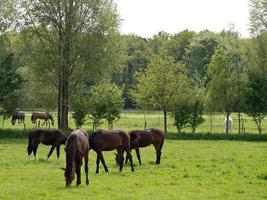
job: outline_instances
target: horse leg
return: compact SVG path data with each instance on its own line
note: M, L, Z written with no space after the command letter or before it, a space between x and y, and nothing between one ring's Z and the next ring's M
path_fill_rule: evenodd
M81 157L79 156L77 156L76 161L76 166L77 164L76 168L77 180L76 184L78 187L81 183Z
M105 161L102 153L100 151L100 159L103 166L105 170L105 172L108 172L108 169L105 163Z
M159 142L161 143L153 143L154 147L156 151L156 164L160 164L161 152L162 147L163 145L163 141Z
M94 173L98 174L99 173L99 169L100 157L100 153L102 152L97 152L96 166L96 172Z
M55 146L52 146L49 153L47 157L47 161L48 160L55 148Z
M46 122L45 119L42 125L43 127Z
M38 144L33 147L33 153L36 161L36 156L38 145Z
M131 166L131 170L133 173L134 170L132 156L130 150L126 150L127 156L130 161Z
M141 160L139 148L138 146L137 148L135 148L136 153L139 163L139 165L143 164L141 162Z
M57 146L56 149L57 157L59 160L60 154L60 146Z
M85 165L84 170L85 168L86 178L86 185L89 185L88 172L89 171L88 168L88 158L89 154L88 150L85 154L84 159Z
M121 145L120 147L119 147L116 149L120 160L120 166L119 171L122 171L124 159L123 154L123 150Z

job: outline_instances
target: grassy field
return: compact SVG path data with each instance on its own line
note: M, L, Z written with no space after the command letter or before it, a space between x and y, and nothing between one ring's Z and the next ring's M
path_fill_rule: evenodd
M127 131L135 129L144 129L144 113L140 111L123 111L120 119L114 123L114 128L121 128L127 130ZM161 112L155 111L151 111L146 114L147 123L147 127L158 127L163 128L163 116ZM213 133L224 133L224 117L221 113L214 116L213 125ZM245 123L246 133L258 133L258 131L255 122L248 116L244 115L244 119ZM197 132L205 133L210 131L210 124L209 117L204 114L205 122L197 128ZM4 128L23 129L23 125L21 123L20 125L16 123L16 126L11 126L10 119L4 120ZM232 133L238 133L238 121L237 114L233 113L231 116L233 119L233 128ZM170 116L168 116L168 131L173 133L177 132L176 128L173 124L173 118ZM31 117L31 113L27 111L26 116L26 129L34 128L36 126L30 122ZM75 128L75 124L73 119L70 113L69 118L69 124L71 128ZM262 124L263 126L263 133L267 133L267 120L263 120ZM82 127L83 129L88 130L92 129L92 125L89 120L87 124ZM100 127L105 129L109 126L104 122ZM190 133L192 129L188 128L185 128L184 131ZM54 113L55 120L56 122L56 113ZM56 127L57 122L54 126Z
M0 200L27 199L112 199L116 200L135 199L219 199L267 199L267 161L266 157L267 147L267 143L259 142L217 141L200 141L166 140L164 145L161 166L154 165L155 157L153 146L141 150L143 165L141 166L135 165L135 172L130 172L130 166L126 166L120 174L115 164L113 152L105 152L104 156L110 172L105 173L101 165L99 175L95 175L95 162L96 156L95 152L90 151L89 171L90 187L85 185L85 180L84 171L82 171L82 185L77 188L74 183L71 188L67 189L65 187L63 172L60 168L65 166L65 154L62 150L61 159L57 160L54 153L49 161L45 159L50 148L43 145L39 147L36 160L31 157L29 163L25 165L26 148L27 144L26 139L0 139ZM137 164L136 157L134 153L134 163Z

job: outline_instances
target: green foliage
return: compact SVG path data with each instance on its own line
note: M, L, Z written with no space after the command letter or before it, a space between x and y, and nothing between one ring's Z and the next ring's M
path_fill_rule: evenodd
M188 69L189 75L199 87L206 87L209 81L210 81L210 77L208 73L208 67L211 61L211 59L215 52L219 44L219 35L209 31L202 31L193 38L189 45L187 49L183 60L184 60Z
M252 34L256 35L264 33L266 33L267 29L267 14L266 16L267 8L267 0L250 0L250 30Z
M18 91L21 87L22 82L22 78L19 73L18 75L17 69L18 71L18 66L15 60L14 55L10 50L9 46L7 45L8 41L2 37L0 37L0 46L3 45L2 47L4 51L3 50L4 53L0 55L0 89L1 87L0 94L0 113L4 118L7 117L11 116L17 108L19 101L19 95Z
M249 75L248 89L246 95L246 100L245 98L246 104L246 113L247 113L251 116L252 116L258 128L259 134L261 134L263 130L262 127L262 121L267 113L267 81L266 77L263 77L254 72L250 72Z
M188 98L188 99L182 102L178 103L175 107L172 116L173 114L174 120L174 125L176 126L178 133L181 133L183 128L190 127L192 128L192 133L195 133L196 128L202 123L204 122L203 113L203 103L200 94L194 93L192 93Z
M132 101L129 95L129 91L135 86L134 78L134 74L138 71L142 71L143 70L147 67L149 60L149 54L150 52L146 39L133 35L128 35L126 36L122 36L121 38L123 46L124 55L125 56L121 58L122 66L120 69L113 72L112 81L121 87L123 87L123 96L125 100L125 108L133 108L134 106Z
M228 117L232 111L239 110L244 95L246 80L245 68L245 64L242 52L240 50L240 43L236 34L231 32L226 32L224 38L222 45L217 49L215 54L212 58L212 60L209 66L209 74L212 80L209 84L208 90L209 106L214 106L212 110L223 111ZM211 103L215 101L217 103Z
M119 119L120 117L120 113L123 107L122 90L117 86L113 84L100 84L102 85L95 86L90 89L90 96L88 104L89 110L89 114L90 114L93 121L93 130L97 129L100 124L102 119L106 119L108 123L109 128L112 129L113 125L113 122Z
M72 116L74 120L76 127L76 129L80 128L86 123L88 111L89 110L88 106L88 102L89 98L88 92L85 91L85 89L80 89L72 96L71 100L71 104Z
M175 104L183 99L183 96L180 94L187 94L184 92L188 89L187 74L184 65L180 64L176 64L172 57L160 54L162 55L153 55L150 60L150 63L144 72L137 73L135 79L137 84L135 89L131 93L133 98L139 107L149 109L159 109L163 111L164 117L164 129L167 133L167 117L166 119L167 112L169 112Z

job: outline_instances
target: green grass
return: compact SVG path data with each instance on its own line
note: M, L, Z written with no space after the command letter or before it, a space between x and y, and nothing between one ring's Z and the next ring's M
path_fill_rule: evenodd
M114 123L114 128L119 128L127 130L127 131L135 129L144 129L144 113L140 111L131 111L127 110L122 112L120 119ZM163 128L163 116L161 112L157 111L151 111L146 115L147 121L147 127L158 127ZM213 127L213 133L224 133L224 117L221 113L214 116ZM258 133L257 127L254 121L249 117L244 115L245 123L246 133ZM204 114L205 122L197 128L197 132L204 133L210 132L210 124L208 116ZM21 130L24 128L22 124L17 124L17 122L15 126L11 126L10 119L4 121L4 128L17 129ZM232 133L238 133L238 122L237 115L238 114L234 113L230 116L233 118L233 128ZM168 116L168 131L173 133L177 132L176 128L173 124L173 118L170 116ZM26 129L30 129L36 126L30 122L31 113L27 111L26 116ZM70 113L69 118L69 124L70 128L75 128L74 121ZM92 124L90 121L81 128L88 130L92 129ZM263 120L262 124L263 126L263 133L267 133L267 120ZM104 121L100 128L106 128L109 126ZM191 128L185 128L183 132L189 133L191 132ZM56 123L56 113L54 113L55 121Z
M113 152L105 152L104 156L110 172L105 173L101 165L99 175L94 174L96 153L90 150L89 173L90 187L85 186L85 180L84 171L82 171L82 185L77 188L74 183L70 189L66 189L64 180L63 171L59 168L65 166L65 157L63 149L61 147L61 160L57 160L54 153L49 161L45 159L50 148L43 145L39 147L36 160L31 157L29 163L25 166L25 162L27 139L0 139L0 200L27 199L112 199L116 200L135 199L231 199L267 199L267 161L266 157L267 147L267 143L261 142L219 141L206 141L166 140L163 148L162 161L160 166L154 165L155 157L154 150L152 146L141 150L143 166L135 166L135 172L131 173L129 165L125 167L120 174L115 164ZM134 163L137 164L134 151Z

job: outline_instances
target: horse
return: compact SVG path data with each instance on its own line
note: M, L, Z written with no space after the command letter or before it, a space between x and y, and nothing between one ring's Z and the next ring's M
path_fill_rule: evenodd
M50 120L52 125L54 126L54 120L52 115L47 112L33 112L31 118L32 123L36 123L36 120L39 119L43 119L44 121L42 125L42 127L45 123L47 125L48 122L49 126L50 128L50 124L49 120Z
M80 130L74 130L68 138L65 146L66 158L66 168L61 168L66 171L65 172L64 174L66 182L66 187L70 187L71 183L74 179L75 178L75 174L76 172L77 178L76 184L77 186L81 184L81 170L82 160L84 157L86 178L86 182L87 186L89 184L88 173L88 162L89 144L88 137L87 133Z
M134 130L129 133L131 141L131 150L134 149L135 149L138 160L140 165L142 164L140 155L139 148L147 147L148 146L152 144L153 144L154 147L156 151L156 164L160 164L161 155L161 151L163 146L164 140L164 133L161 129L153 128L149 128L151 129L142 130ZM118 158L116 154L116 158L115 158L118 165ZM128 158L126 156L126 164Z
M123 165L123 161L124 159L123 154L126 150L127 157L129 158L131 165L131 169L132 173L134 170L130 148L130 139L129 135L125 132L121 130L113 130L109 131L103 130L99 130L89 135L90 150L91 149L92 149L97 153L96 168L96 175L99 171L99 165L100 161L101 161L103 165L106 172L108 172L108 169L105 163L104 156L103 158L102 151L110 151L116 149L118 154L119 166L119 171L122 171Z
M54 129L50 130L46 129L37 129L30 132L28 138L28 148L27 146L28 156L32 153L32 151L36 160L36 154L38 146L41 143L45 145L52 145L52 146L47 157L48 160L55 148L56 148L57 153L57 157L59 160L60 152L60 145L65 144L66 140L67 142L67 138L61 131Z
M19 124L22 123L24 123L25 119L25 113L21 111L20 111L16 112L16 113L12 115L11 122L12 125L15 125L16 121L17 120Z

